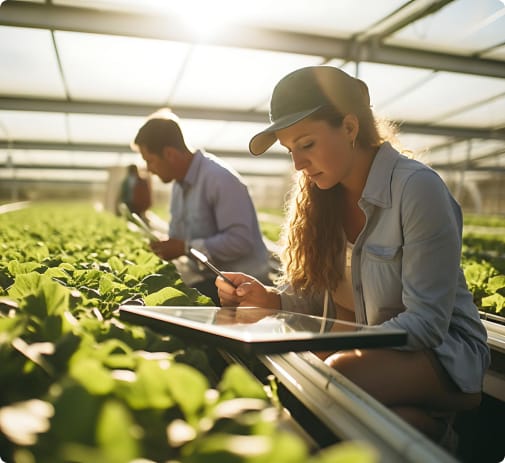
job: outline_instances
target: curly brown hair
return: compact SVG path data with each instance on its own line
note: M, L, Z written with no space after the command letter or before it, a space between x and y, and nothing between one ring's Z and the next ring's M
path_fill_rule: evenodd
M303 174L298 172L298 177L290 193L286 210L286 222L281 235L283 246L281 254L282 272L278 284L290 284L295 291L313 293L336 288L344 273L346 241L342 220L342 188L340 184L325 190L320 189ZM386 134L380 135L383 128L375 118L370 107L364 105L353 112L359 119L359 131L355 144L364 148L377 148L390 136ZM335 127L341 126L344 115L335 108L328 106L309 117L315 120L323 120Z

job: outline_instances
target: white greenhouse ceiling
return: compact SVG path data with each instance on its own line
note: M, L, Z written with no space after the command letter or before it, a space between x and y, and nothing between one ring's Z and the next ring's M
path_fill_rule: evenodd
M166 105L180 115L189 143L233 160L241 172L268 175L287 169L276 146L262 161L252 161L247 151L249 138L268 122L268 100L273 87L280 77L300 66L329 63L363 79L369 86L375 113L399 123L401 144L439 170L461 169L488 172L505 171L505 5L503 0L254 0L75 0L21 1L0 1L0 181L8 180L14 168L28 177L62 179L61 169L75 173L76 182L91 171L90 178L102 178L107 168L140 160L128 147L147 114Z

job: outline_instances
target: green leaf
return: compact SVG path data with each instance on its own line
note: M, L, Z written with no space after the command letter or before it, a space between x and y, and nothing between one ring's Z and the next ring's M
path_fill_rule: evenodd
M48 277L35 272L24 274L17 275L15 282L11 287L8 292L10 296L20 301L24 299L26 303L26 308L29 312L42 318L48 315L61 315L69 309L69 290L55 282ZM32 295L31 304L26 299Z
M309 463L379 463L381 460L379 455L373 447L363 442L355 441L348 441L325 448L314 457L309 460Z
M47 247L44 243L40 242L37 242L35 246L30 249L30 258L35 261L39 262L49 257L49 251Z
M194 417L197 412L202 408L205 402L205 395L209 385L207 379L199 372L195 369L187 365L174 363L165 373L164 377L167 384L173 397L188 419Z
M187 306L190 304L190 300L188 296L184 293L172 287L168 287L160 290L145 297L144 301L147 306L169 305L176 306Z
M505 297L500 294L496 293L492 295L482 298L482 307L488 307L496 309L494 311L498 313L503 309L505 308Z
M22 263L16 260L10 262L7 267L10 274L16 277L18 275L30 273L43 268L39 263L35 261L25 262Z
M239 364L233 364L226 369L224 373L221 381L218 386L223 395L228 398L237 397L267 399L267 395L262 383L255 378L251 373Z
M20 300L29 295L38 293L43 276L36 272L31 272L24 274L18 274L14 283L9 290L9 295L14 298Z
M69 290L55 282L48 280L44 278L41 288L46 302L47 311L48 315L63 315L65 311L69 311Z
M115 256L111 256L113 257L109 258L108 263L115 274L121 274L125 267L124 263L117 257Z
M111 276L105 274L100 278L99 285L99 292L101 295L105 295L113 290L114 286L114 284Z
M0 347L2 343L9 343L17 337L22 335L25 330L25 324L22 322L20 317L8 318L0 318Z
M270 441L270 450L264 454L263 458L257 459L258 463L267 463L271 462L286 463L292 463L296 462L303 463L307 463L307 448L302 441L293 435L294 434L282 433L277 433L271 436Z
M160 258L151 252L147 252L142 250L140 250L136 258L136 262L141 265L145 265L147 267L154 268L159 265L161 261ZM172 263L167 264L171 265L173 269L176 266ZM152 272L150 273L154 273L156 272Z
M294 436L286 433L275 435L237 435L221 433L216 433L208 435L191 445L186 446L183 450L184 461L194 463L239 463L243 462L260 463L307 463L307 451L302 441Z
M123 397L130 407L136 410L148 409L150 408L163 410L174 406L174 400L168 386L164 380L164 371L167 367L164 366L164 362L160 362L156 360L140 360L136 372L135 378L131 381L117 381L116 390L118 396Z
M85 389L81 386L76 384L67 385L54 400L55 413L51 423L51 432L56 438L58 442L78 442L82 444L94 444L96 425L96 419L101 402L101 398L97 396L92 395Z
M108 458L107 462L114 463L120 463L129 462L140 456L138 440L135 436L138 432L131 414L124 405L116 400L107 400L103 406L97 421L97 441L103 452Z
M138 280L140 280L148 275L152 274L153 272L153 268L151 265L145 264L144 265L140 264L141 265L137 264L136 265L132 265L128 267L128 274L133 277L134 277Z
M104 361L104 366L111 369L125 369L132 370L136 367L135 361L130 354L110 354Z
M491 293L501 292L505 287L505 275L499 275L490 278L487 283L487 290Z
M103 367L99 361L93 358L80 358L79 360L71 362L70 375L87 389L91 394L98 395L104 395L110 393L114 388L114 381L109 370Z
M148 294L151 293L156 292L170 285L170 280L167 276L159 274L152 274L142 279L141 283L146 290Z
M57 279L58 281L62 281L66 283L71 277L70 276L65 270L59 267L54 267L52 268L48 268L44 273L44 275L52 279Z

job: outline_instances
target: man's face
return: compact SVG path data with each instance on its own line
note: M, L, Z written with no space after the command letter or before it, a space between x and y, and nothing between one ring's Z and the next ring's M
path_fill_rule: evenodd
M163 183L169 183L175 179L173 175L174 169L172 165L170 156L163 150L160 155L149 151L147 147L143 145L139 146L139 150L143 158L146 163L147 170L153 174L158 176Z

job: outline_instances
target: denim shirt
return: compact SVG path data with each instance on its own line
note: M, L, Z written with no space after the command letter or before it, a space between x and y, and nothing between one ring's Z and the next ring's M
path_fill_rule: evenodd
M377 153L370 170L359 204L366 217L366 224L354 244L351 261L352 281L357 323L404 329L408 334L408 344L400 349L409 350L432 349L455 383L465 392L477 392L481 390L484 373L490 362L490 353L487 344L487 334L467 286L460 264L461 255L462 217L460 208L437 173L423 164L400 154L388 143L384 143ZM294 295L289 289L281 295L283 309L321 314L322 295L314 295L308 298ZM333 307L329 314L336 315Z
M261 234L255 209L247 188L238 174L213 155L196 151L193 155L191 165L182 182L175 182L172 188L169 231L170 238L183 239L190 245L204 252L217 267L224 271L237 271L246 272L264 281L268 274L268 253ZM207 277L216 277L212 273Z

